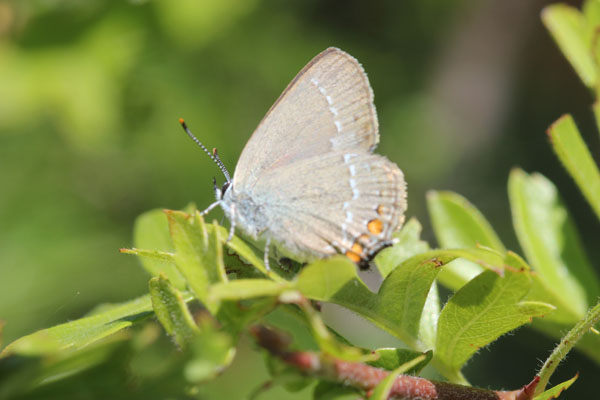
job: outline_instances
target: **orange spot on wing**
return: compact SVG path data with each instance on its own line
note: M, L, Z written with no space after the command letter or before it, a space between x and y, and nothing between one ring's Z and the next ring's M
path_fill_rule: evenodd
M381 220L379 219L373 219L368 222L367 227L369 231L370 232L377 235L383 232L383 224Z
M376 210L377 214L381 216L382 215L383 215L385 211L385 207L383 205L379 205Z
M360 254L363 252L363 248L362 245L356 242L355 242L352 247L351 250L353 253Z
M361 258L359 254L357 254L352 251L346 251L345 255L352 261L356 263L360 262Z

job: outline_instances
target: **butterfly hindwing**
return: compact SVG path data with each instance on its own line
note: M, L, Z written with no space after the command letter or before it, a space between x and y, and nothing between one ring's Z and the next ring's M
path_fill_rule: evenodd
M392 233L403 223L403 215L406 208L405 186L402 173L396 165L382 156L366 152L354 153L335 151L322 156L306 159L270 172L255 185L254 198L268 209L270 235L297 256L301 254L307 259L316 258L320 255L331 255L337 253L355 253L354 258L368 259L382 247L390 243ZM291 177L307 177L311 179L295 179Z

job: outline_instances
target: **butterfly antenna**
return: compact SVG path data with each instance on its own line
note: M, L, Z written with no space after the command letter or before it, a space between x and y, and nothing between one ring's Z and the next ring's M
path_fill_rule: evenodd
M216 148L213 148L212 153L216 160L220 168L226 175L227 176L229 175L226 168L224 164L221 160L218 154L218 152ZM229 179L228 180L229 182Z
M184 130L193 141L204 150L209 157L216 163L224 175L227 182L232 182L228 171L223 163L218 156L216 149L213 149L213 153L210 152L193 134L189 129L183 118L180 118L179 121Z

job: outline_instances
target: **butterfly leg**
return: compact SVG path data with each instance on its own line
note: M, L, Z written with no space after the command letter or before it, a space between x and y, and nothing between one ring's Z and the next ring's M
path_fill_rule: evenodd
M271 241L270 237L267 237L265 246L264 255L264 262L266 270L268 271L270 270L269 261L269 250Z
M220 200L213 203L200 213L201 216L203 216L207 214L213 209L221 203L221 201Z
M232 205L230 211L231 209L231 213L230 224L231 222L229 234L227 240L227 242L231 241L233 237L235 229L235 207L236 206Z

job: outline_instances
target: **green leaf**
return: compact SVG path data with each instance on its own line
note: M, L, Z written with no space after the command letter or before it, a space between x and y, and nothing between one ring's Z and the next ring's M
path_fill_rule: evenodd
M499 276L495 271L485 271L467 284L453 295L442 310L439 320L436 347L436 357L440 358L445 364L458 371L462 366L476 351L490 343L503 334L531 321L533 316L540 316L552 312L552 306L542 303L521 302L530 289L531 283L528 271L508 268L504 272L504 277Z
M346 257L342 256L338 256L325 260L319 260L303 268L296 280L295 287L305 296L315 300L336 302L340 305L362 303L367 305L374 299L374 295L366 286L358 276L356 265Z
M436 237L442 246L446 248L470 248L480 246L488 247L502 253L506 251L504 246L491 226L480 211L465 198L453 192L446 192L430 191L427 195L427 205Z
M435 318L428 319L423 312L428 298L432 292L432 284L440 269L448 263L458 258L462 258L476 262L487 269L501 274L507 263L511 269L528 272L528 266L517 256L509 252L506 256L490 249L478 248L463 250L434 250L411 257L393 269L383 283L377 295L371 292L357 276L355 265L344 257L318 261L306 267L300 274L295 287L308 298L336 303L353 311L395 336L414 349L424 351L433 348L435 330ZM432 363L436 369L455 382L465 383L461 373L434 356ZM531 313L532 309L549 312L553 307L543 303L524 303L520 312ZM436 309L438 303L434 301L432 308Z
M217 311L217 305L209 302L208 295L209 286L216 283L227 281L223 261L221 231L214 223L209 230L203 219L198 212L192 215L177 211L166 210L169 223L173 245L175 250L175 260L178 270L185 278L189 287L197 298L213 313Z
M437 334L437 326L440 313L440 303L438 289L437 285L434 281L427 296L419 325L419 332L418 336L420 340L425 346L425 348L432 349L434 348Z
M379 359L368 363L369 365L391 371L396 369L420 356L424 355L425 357L422 361L414 365L409 369L408 369L403 373L410 374L418 374L431 360L434 352L430 351L423 353L407 349L391 348L381 348L375 350L375 353L379 355Z
M558 398L563 391L568 389L575 381L578 377L578 374L573 377L573 378L569 380L556 385L550 389L545 391L539 395L535 396L533 400L549 400Z
M600 4L597 0L583 1L582 10L586 22L587 32L587 36L590 44L592 57L597 67L600 63L600 31L597 29L600 25ZM598 97L598 91L595 96Z
M262 273L271 279L278 282L288 282L272 270L267 270L265 267L264 262L262 257L257 256L256 252L242 239L234 235L231 241L225 241L225 245L232 250L244 260L248 263L252 265ZM228 234L224 233L226 231L221 227L216 227L224 232L220 234L220 238L227 238Z
M302 311L297 306L289 304L282 304L264 317L264 321L271 327L275 328L279 331L285 332L289 337L295 348L307 351L319 351L319 346L313 334L306 317Z
M563 53L575 70L584 84L590 88L594 88L597 77L597 72L590 46L591 45L586 21L582 13L577 9L571 6L564 4L554 4L544 8L542 12L542 20Z
M221 331L210 316L205 316L200 318L199 323L199 333L195 335L189 343L189 347L193 356L191 360L187 362L184 368L184 376L190 382L197 383L214 378L226 368L232 361L236 352L229 334Z
M481 246L493 249L503 254L506 249L489 223L480 211L465 198L453 192L446 192L430 191L427 195L428 210L436 237L441 247L446 248L472 248ZM438 276L439 281L453 290L457 290L481 272L483 268L475 263L462 259L458 259L449 264Z
M374 389L372 393L369 397L370 400L387 400L394 384L396 379L401 373L400 368L389 373Z
M600 2L596 0L587 1L583 2L582 7L582 12L585 18L588 31L588 36L591 37L591 36L598 26L600 26Z
M223 301L215 318L221 325L223 331L231 335L231 337L237 339L240 333L249 325L255 323L271 311L278 305L277 298L269 297L241 301Z
M548 133L554 150L564 166L575 181L596 214L600 219L600 174L599 170L570 115L564 115L550 126Z
M600 133L600 101L597 101L597 102L593 104L593 110L596 126L598 132ZM599 42L600 44L600 39Z
M305 296L314 300L334 302L355 312L396 336L414 348L426 350L428 346L417 339L423 323L428 325L423 331L429 330L430 337L434 332L435 315L423 318L423 311L434 280L443 265L460 257L481 263L487 267L492 267L501 270L504 264L504 257L488 249L471 249L469 250L434 250L414 256L396 266L383 283L377 295L370 291L358 276L355 265L345 257L336 257L315 262L304 268L298 276L295 287ZM428 306L428 311L436 311L439 307L434 298Z
M0 353L0 357L5 357L9 355L22 355L26 356L45 355L50 355L67 350L79 350L128 327L152 315L152 306L150 297L148 295L117 305L111 306L103 312L87 317L38 331L34 333L23 337L11 343ZM188 301L190 296L185 297Z
M422 229L421 225L415 218L411 218L402 228L399 232L395 233L393 236L398 242L393 246L382 250L375 258L375 263L379 271L384 279L390 272L403 261L412 256L429 250L429 246L427 242L420 240L420 236Z
M95 367L105 362L117 351L129 347L125 340L131 337L125 330L98 341L84 348L76 350L64 350L50 355L46 354L37 356L23 356L15 355L0 359L0 399L27 398L40 398L32 392L44 385L63 380Z
M156 316L165 329L168 335L172 336L179 347L184 348L186 345L199 331L193 318L181 293L170 284L166 276L162 275L151 279L149 283L149 289L153 307Z
M360 393L358 390L352 387L341 384L324 381L320 381L315 387L313 393L313 400L356 400Z
M363 362L370 361L378 357L371 352L363 352L363 350L356 347L350 346L338 340L327 327L321 318L320 314L315 310L307 299L301 298L295 300L291 298L293 304L297 304L303 312L309 325L313 336L319 346L321 351L334 357L346 361ZM279 301L285 301L283 295ZM290 293L291 297L294 295Z
M579 241L575 227L561 201L554 185L540 174L529 175L518 169L511 171L509 182L509 195L515 230L520 243L528 260L537 272L530 298L550 302L558 307L557 312L549 316L550 319L563 322L574 322L583 317L588 307L588 300L598 295L600 287Z
M106 361L125 339L129 338L130 335L116 334L95 343L82 349L75 351L65 351L44 360L43 367L39 370L40 374L31 382L32 387L40 386L61 380L77 374L94 367Z
M265 359L267 369L271 377L274 384L283 386L288 392L298 392L314 382L314 379L301 373L297 368L284 363L281 359L267 355Z
M379 290L376 303L373 307L373 312L383 317L394 325L394 329L402 340L413 347L418 338L421 319L427 296L434 281L442 266L458 257L453 254L436 251L430 251L410 258L402 263L386 278Z
M224 300L240 300L258 297L273 296L277 296L286 290L289 290L292 286L288 283L283 283L277 282L267 279L240 279L229 282L215 284L210 289L209 296L210 302L216 302Z
M179 289L185 289L186 285L185 280L177 269L172 256L173 251L167 218L163 210L156 209L144 213L137 218L134 225L134 247L138 248L131 251L122 251L131 254L136 254L145 270L149 272L152 276L157 276L161 273L164 273L172 284ZM152 251L136 250L138 249L147 249Z
M412 360L405 363L393 371L376 386L372 394L368 399L377 400L387 400L397 377L401 374L409 370L422 363L426 359L427 355L420 355Z

